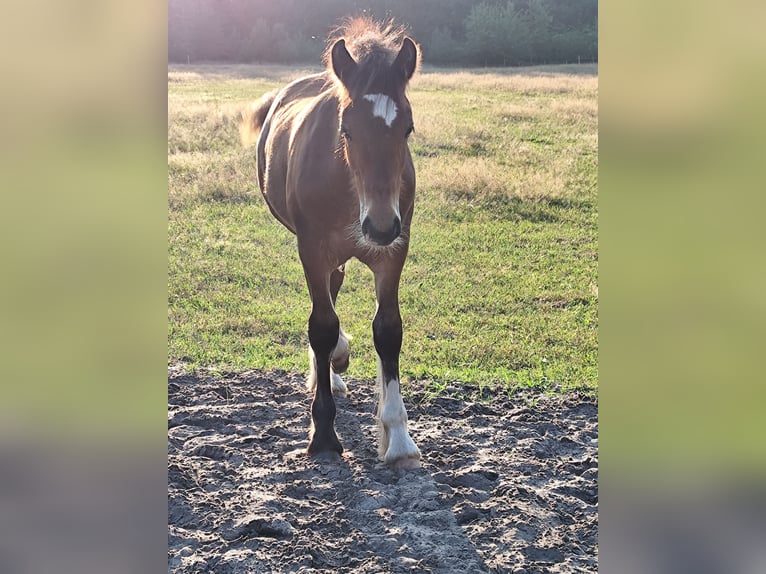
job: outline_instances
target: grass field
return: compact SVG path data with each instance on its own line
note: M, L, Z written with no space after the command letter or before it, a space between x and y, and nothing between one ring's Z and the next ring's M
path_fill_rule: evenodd
M403 275L400 296L405 334L400 366L404 382L424 384L435 393L453 381L505 387L534 386L553 391L577 389L595 391L598 377L597 114L598 79L594 64L499 70L422 70L409 89L416 129L410 143L419 180L410 253ZM238 112L243 105L311 69L267 66L172 66L168 73L169 277L168 327L169 361L185 360L193 367L280 369L299 372L308 370L306 329L310 304L293 236L272 218L256 186L254 148L244 149L239 145ZM336 308L344 329L354 336L349 377L373 378L376 364L370 323L375 311L372 275L364 265L351 260Z

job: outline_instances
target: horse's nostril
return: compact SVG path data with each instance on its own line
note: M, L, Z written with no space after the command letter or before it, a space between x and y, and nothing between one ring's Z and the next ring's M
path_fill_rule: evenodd
M362 232L365 237L369 237L371 225L369 217L365 217L362 223Z
M393 227L393 236L395 240L400 235L401 231L401 221L399 217L395 217Z

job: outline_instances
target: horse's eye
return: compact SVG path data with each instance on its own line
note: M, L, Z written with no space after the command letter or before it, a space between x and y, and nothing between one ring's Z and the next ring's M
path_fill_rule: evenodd
M414 126L412 125L410 125L406 132L405 136L408 138L413 132L414 130Z
M345 126L341 126L340 132L342 137L348 141L350 141L351 137L348 131Z

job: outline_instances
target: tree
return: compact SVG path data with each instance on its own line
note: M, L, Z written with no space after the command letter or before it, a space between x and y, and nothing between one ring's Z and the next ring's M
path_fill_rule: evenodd
M520 32L514 17L513 5L510 1L504 5L493 4L488 2L483 2L474 6L466 20L466 52L472 63L485 65L508 65L512 60L512 38Z
M464 57L464 48L463 43L456 39L451 31L445 27L439 27L434 29L431 35L430 40L425 50L424 57L428 61L435 64L453 64L461 62Z
M168 60L180 62L205 60L263 62L318 62L327 33L338 24L343 17L364 14L380 19L392 18L398 23L406 25L410 34L423 45L425 63L443 64L494 65L499 66L584 60L597 61L597 0L479 0L378 0L168 0Z
M550 59L552 33L551 28L553 19L546 0L529 0L526 12L521 19L523 28L526 30L526 57L530 63L537 62L543 62Z
M273 61L271 31L269 24L264 20L259 17L254 23L239 54L240 59L249 62L262 62Z

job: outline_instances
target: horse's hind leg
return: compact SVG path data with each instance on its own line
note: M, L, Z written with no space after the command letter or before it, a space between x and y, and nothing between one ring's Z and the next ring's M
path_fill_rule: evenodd
M387 464L402 468L420 468L420 452L409 434L407 427L408 418L401 394L399 375L399 357L402 340L402 324L398 301L398 285L403 261L398 264L394 262L374 270L378 307L373 323L374 342L378 356L378 373L379 399L377 419L379 426L379 455Z
M339 375L348 369L350 352L349 343L351 337L340 328L338 340L331 358L331 382L333 392L345 395L348 390L346 385ZM337 296L345 277L345 264L340 266L332 272L330 279L330 291L333 305L336 304Z
M349 343L351 336L346 333L340 327L338 340L331 357L331 388L334 394L345 395L349 392L347 386L339 375L347 370L349 363ZM333 305L335 305L338 293L342 285L345 274L345 265L341 265L331 273L330 280L330 292ZM307 381L307 388L313 392L316 385L316 364L314 354L310 344L308 348L310 369Z

